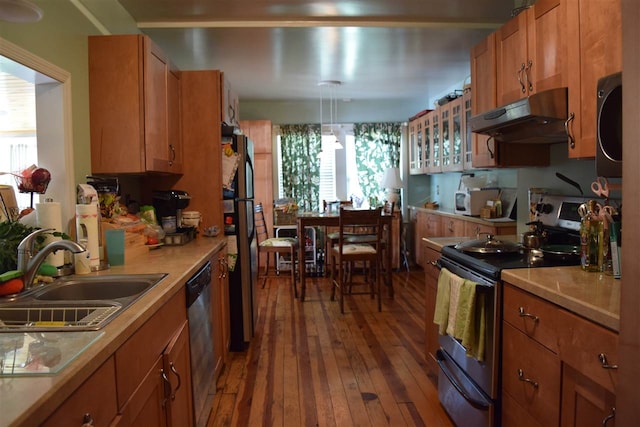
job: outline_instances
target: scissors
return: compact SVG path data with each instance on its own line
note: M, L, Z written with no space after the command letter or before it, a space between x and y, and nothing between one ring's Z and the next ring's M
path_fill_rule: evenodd
M608 201L609 195L609 183L607 177L596 177L596 181L592 182L591 187L592 191L598 196Z

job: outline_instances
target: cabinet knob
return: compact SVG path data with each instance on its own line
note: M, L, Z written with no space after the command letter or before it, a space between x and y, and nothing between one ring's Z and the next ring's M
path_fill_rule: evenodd
M537 388L538 388L539 384L535 381L529 378L526 378L522 369L518 369L518 379L523 382L526 382L532 385L532 387Z
M575 115L572 111L565 122L565 134L566 132L568 139L569 137L569 144L570 148L574 149L575 147L575 140L570 131L569 128L570 123L574 121Z
M539 317L530 313L526 312L525 311L523 307L519 307L519 316L522 318L531 318L536 324L539 320Z
M82 427L94 427L95 425L95 423L92 417L89 413L85 413L82 420Z
M598 356L602 368L607 369L618 369L618 365L613 364L609 364L606 356L604 353L600 353Z

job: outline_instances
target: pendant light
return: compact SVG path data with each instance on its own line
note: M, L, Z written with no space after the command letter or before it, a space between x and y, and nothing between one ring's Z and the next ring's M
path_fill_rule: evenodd
M329 96L329 111L330 115L329 120L329 136L332 140L333 144L333 149L342 149L343 147L339 140L334 133L334 115L337 122L337 99L335 95L335 88L343 84L337 80L323 80L318 83L320 90L320 114L321 136L324 132L323 131L324 126L323 119L324 95L323 97L324 88L328 88Z

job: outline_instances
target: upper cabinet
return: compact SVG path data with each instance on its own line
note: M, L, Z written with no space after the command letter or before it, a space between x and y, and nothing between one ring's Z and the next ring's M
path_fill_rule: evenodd
M114 36L89 36L89 83L91 154L92 174L103 174L157 172L164 173L182 173L182 152L180 110L180 73L171 63L167 57L146 35L118 35Z
M567 6L567 53L569 72L567 82L569 93L569 158L595 157L596 149L596 128L597 82L599 78L618 72L622 70L621 0L563 0Z
M222 71L220 84L221 86L221 122L222 122L230 126L239 126L239 100L237 94L235 93L227 76Z
M463 155L465 132L463 131L464 121L464 97L460 96L443 106L440 114L442 131L442 172L458 171L462 171L464 166Z
M497 105L504 105L528 96L534 92L563 86L563 68L567 57L563 54L566 41L566 25L563 18L563 9L561 5L561 0L538 0L533 6L517 15L496 31L496 53L497 67L496 71L497 93Z

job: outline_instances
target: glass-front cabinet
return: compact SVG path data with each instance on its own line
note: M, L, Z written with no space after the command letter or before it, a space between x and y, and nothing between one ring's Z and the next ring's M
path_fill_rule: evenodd
M431 142L426 164L425 165L425 172L430 174L442 172L442 154L440 112L441 114L441 107L430 113L431 117Z
M471 116L471 91L470 88L465 90L462 99L463 106L462 119L463 138L462 142L463 150L463 170L468 170L473 169L472 162L472 152L473 142L471 130L469 123Z
M458 98L441 107L441 111L442 143L442 171L445 172L463 170L463 140L464 136L463 131L463 96Z

